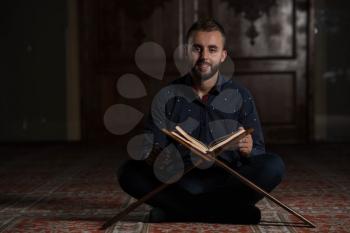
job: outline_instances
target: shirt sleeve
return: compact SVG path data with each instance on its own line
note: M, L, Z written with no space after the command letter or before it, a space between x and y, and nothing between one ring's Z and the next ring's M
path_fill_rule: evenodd
M253 156L266 153L265 152L265 146L263 134L261 125L257 110L252 95L246 90L243 96L243 101L240 113L239 121L244 128L252 128L255 130L252 134L253 142L253 146L251 154L251 156Z

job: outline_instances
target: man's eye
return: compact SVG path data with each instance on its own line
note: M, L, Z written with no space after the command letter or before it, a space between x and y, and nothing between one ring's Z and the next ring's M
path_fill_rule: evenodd
M211 48L210 47L209 52L213 53L217 52L217 49L215 48Z
M200 52L201 50L201 48L196 46L194 48L193 46L193 51Z

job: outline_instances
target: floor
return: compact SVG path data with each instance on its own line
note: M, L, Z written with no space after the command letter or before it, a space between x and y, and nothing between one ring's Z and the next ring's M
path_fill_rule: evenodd
M36 144L16 145L0 145L1 160L0 165L0 232L95 232L149 233L214 232L335 232L350 232L350 145L341 144L333 145L318 144L312 145L285 145L271 146L272 151L279 153L286 163L287 173L283 183L271 194L315 223L317 228L307 228L296 218L266 199L258 203L262 211L262 222L258 225L246 226L221 224L179 223L170 223L154 224L142 223L146 220L149 206L143 205L133 212L122 221L106 230L99 230L100 226L108 219L126 207L135 200L127 195L118 187L115 172L120 162L126 158L121 148L110 146L87 146L75 144Z

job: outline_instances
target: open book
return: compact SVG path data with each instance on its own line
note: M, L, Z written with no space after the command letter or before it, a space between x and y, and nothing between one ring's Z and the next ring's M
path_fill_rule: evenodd
M228 146L238 142L238 141L254 131L252 128L238 130L217 139L208 145L207 145L200 141L196 139L183 130L180 126L176 126L174 131L170 131L166 129L161 129L164 133L189 149L194 150L203 154L216 153L219 149L224 149Z

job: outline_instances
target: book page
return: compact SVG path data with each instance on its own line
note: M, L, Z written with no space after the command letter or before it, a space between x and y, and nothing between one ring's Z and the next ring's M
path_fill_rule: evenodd
M205 154L207 153L208 149L209 148L203 147L202 146L192 142L181 135L180 135L176 132L172 131L169 133L179 140L187 144L191 147Z
M221 147L234 140L241 135L247 131L243 129L241 129L237 131L232 134L227 135L229 136L224 136L224 138L223 138L217 142L209 148L209 152L211 152L220 147Z
M210 159L207 154L207 149L206 151L202 151L201 148L198 148L189 141L184 138L184 137L173 131L168 131L168 130L164 128L162 129L161 129L166 135L178 142L182 145L189 149L194 153L201 157L203 159L207 161L212 161L212 160L211 156Z
M209 148L216 145L217 144L225 140L229 137L236 133L237 133L237 131L233 131L235 132L232 132L226 135L220 137L212 141L208 146Z
M188 140L200 147L201 147L203 151L208 151L208 146L191 136L186 132L179 126L176 126L175 129L184 137Z

